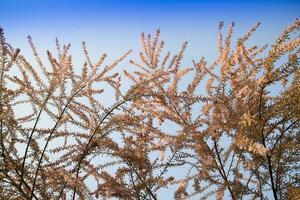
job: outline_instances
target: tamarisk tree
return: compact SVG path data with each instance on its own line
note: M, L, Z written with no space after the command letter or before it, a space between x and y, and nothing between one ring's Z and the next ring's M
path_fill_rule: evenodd
M271 44L260 46L248 46L247 42L258 27L258 23L236 41L232 39L234 23L230 24L224 36L222 22L219 26L216 60L209 64L204 57L191 62L189 68L181 64L188 43L184 42L177 55L166 52L158 30L153 36L141 34L141 47L137 58L128 60L131 49L112 62L107 64L106 54L102 54L95 63L90 58L86 43L82 43L84 62L80 70L74 67L69 53L70 44L62 45L56 40L56 54L47 51L47 62L42 61L30 35L28 39L35 60L33 64L18 50L5 41L3 30L0 31L0 67L1 72L0 93L0 141L1 145L0 168L0 199L164 199L168 193L176 199L295 199L300 197L300 73L299 65L300 43L299 31L300 22L297 18ZM128 61L130 67L123 71L117 70L117 66ZM109 94L113 94L108 105L104 98ZM132 83L126 85L124 81Z

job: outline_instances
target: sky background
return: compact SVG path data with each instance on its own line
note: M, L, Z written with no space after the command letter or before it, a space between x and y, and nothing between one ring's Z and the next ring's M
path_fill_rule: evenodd
M147 0L143 1L133 0L92 0L86 1L77 0L0 0L0 24L5 30L7 39L13 46L21 48L25 54L30 55L26 38L29 33L44 56L46 48L53 49L55 45L54 41L57 36L63 43L71 42L74 62L82 63L81 50L81 41L86 41L95 61L101 53L106 52L112 59L129 49L137 50L139 46L139 36L141 32L152 33L160 27L162 37L166 42L166 48L175 53L184 41L189 41L189 46L187 50L184 62L189 66L192 59L198 59L203 55L209 60L215 58L217 31L218 23L223 20L226 26L232 21L236 22L234 36L240 36L250 28L257 21L262 22L261 26L254 36L255 42L263 44L273 41L275 36L297 17L299 17L300 9L300 1L293 0L277 1L264 0L240 1L178 0Z
M72 43L71 51L74 67L79 70L83 61L81 46L81 41L86 41L93 61L96 62L98 56L105 52L108 54L108 60L112 60L119 56L129 49L134 50L130 58L134 58L139 48L139 36L141 32L154 33L156 29L161 28L161 37L166 43L167 50L176 53L184 41L190 41L182 64L190 66L193 59L196 60L203 56L212 61L216 56L217 27L220 21L224 21L226 28L233 20L236 24L233 38L237 38L247 31L256 22L261 22L261 26L253 36L249 43L253 42L262 45L273 42L277 35L300 14L300 1L272 1L268 0L262 1L255 0L249 1L240 1L176 0L151 0L144 1L114 0L107 1L84 0L0 0L0 26L4 28L7 41L14 47L21 48L22 52L27 58L32 59L31 52L26 39L28 34L32 35L35 44L38 48L42 58L46 58L46 49L55 49L55 40L57 36L62 43ZM124 61L120 68L124 68L128 65ZM167 194L163 196L166 200L172 198Z

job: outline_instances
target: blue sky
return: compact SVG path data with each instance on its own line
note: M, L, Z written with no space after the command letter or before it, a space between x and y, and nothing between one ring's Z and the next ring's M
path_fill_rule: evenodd
M104 51L113 57L121 54L128 49L136 50L139 46L139 33L144 32L154 32L157 28L161 29L162 37L166 42L166 47L172 51L177 51L181 43L188 40L190 44L186 54L186 60L197 59L202 56L214 59L216 47L217 26L220 21L224 21L226 25L232 21L236 22L235 35L240 35L249 29L251 25L258 21L262 23L254 38L258 42L271 42L285 26L299 16L300 6L300 1L272 1L268 0L262 1L255 0L251 1L239 1L177 0L147 0L143 1L131 0L106 0L100 1L92 0L86 1L78 0L0 0L0 25L5 29L7 40L16 47L20 47L25 53L28 48L26 37L29 33L41 51L54 47L54 40L56 36L63 42L72 42L74 55L80 54L80 42L84 40L87 42L94 59Z

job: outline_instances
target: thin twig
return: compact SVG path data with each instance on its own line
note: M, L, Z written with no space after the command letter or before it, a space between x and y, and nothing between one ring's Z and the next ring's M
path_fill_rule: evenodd
M32 196L34 192L37 176L40 169L43 158L46 150L48 146L49 141L50 141L55 130L59 123L59 122L63 116L63 115L67 109L72 100L85 86L83 86L75 92L69 99L66 104L58 118L47 139L46 143L44 147L38 163L34 179L32 186L31 195L30 199L32 199Z

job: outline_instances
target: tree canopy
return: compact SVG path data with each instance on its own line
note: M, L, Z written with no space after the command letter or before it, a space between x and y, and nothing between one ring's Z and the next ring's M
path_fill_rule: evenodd
M259 22L234 42L232 38L234 23L230 23L224 35L223 22L219 24L217 43L216 61L208 63L205 58L193 61L186 67L181 64L188 42L183 43L178 53L172 54L164 49L165 43L160 39L160 30L153 35L141 33L141 47L137 59L128 61L132 69L122 71L114 69L130 58L131 49L109 64L105 53L95 62L90 59L86 43L82 43L84 62L79 72L73 65L70 50L70 44L61 45L56 39L56 53L47 51L48 61L42 60L30 36L28 40L36 62L30 63L20 49L13 47L5 40L3 30L0 31L0 110L0 141L1 145L0 168L0 199L152 199L161 199L160 195L165 191L172 192L175 199L187 199L191 198L204 199L210 198L221 199L296 199L300 197L300 70L299 66L300 44L299 30L300 20L296 20L287 26L274 42L263 45L246 45L259 25ZM109 106L101 98L112 91L114 95ZM121 88L130 81L130 86L125 90Z

